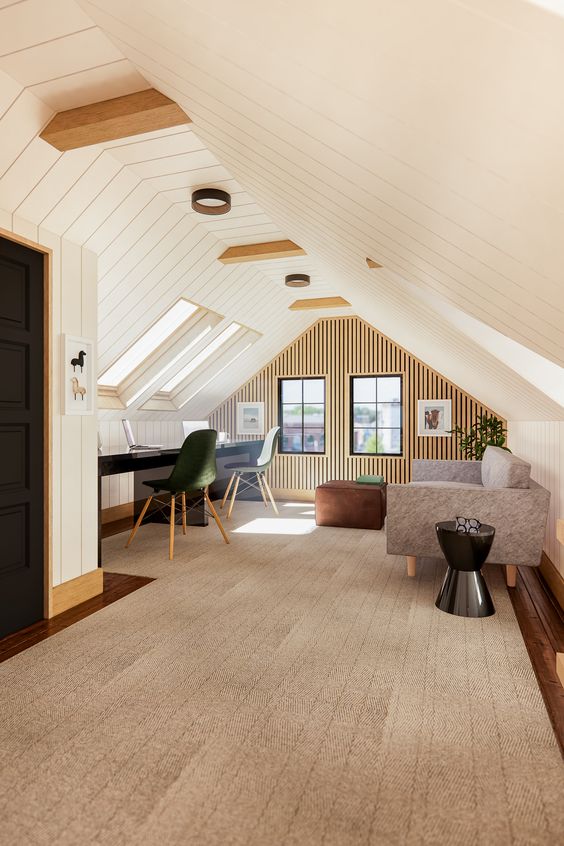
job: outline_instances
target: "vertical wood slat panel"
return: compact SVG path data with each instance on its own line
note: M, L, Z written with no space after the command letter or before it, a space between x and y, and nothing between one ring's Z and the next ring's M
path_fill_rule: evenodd
M278 425L278 380L283 377L324 376L326 381L326 454L322 456L308 455L277 455L271 470L271 487L285 490L310 490L328 479L354 478L361 473L381 473L388 482L408 482L411 477L411 461L415 458L463 458L453 438L417 437L418 399L452 399L452 425L469 426L479 414L496 413L470 396L361 319L356 317L321 319L307 330L213 412L210 416L210 425L240 439L250 439L236 436L236 414L238 402L265 402L265 429ZM354 456L350 454L350 376L401 373L404 387L404 444L402 457Z

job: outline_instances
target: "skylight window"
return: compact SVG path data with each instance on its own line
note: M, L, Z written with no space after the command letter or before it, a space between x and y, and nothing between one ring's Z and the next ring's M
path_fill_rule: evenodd
M175 365L181 358L183 358L190 349L195 346L212 330L212 326L208 325L186 346L170 361L153 376L141 386L133 396L125 402L127 407L135 402L147 389L161 378L165 372Z
M165 393L170 392L183 381L195 370L199 367L215 352L223 345L238 331L242 328L240 324L233 322L224 330L172 377L161 389Z
M126 350L124 354L99 377L98 384L110 387L118 387L123 380L130 374L152 353L180 327L184 322L198 310L198 306L183 299L181 299L164 314L135 342Z

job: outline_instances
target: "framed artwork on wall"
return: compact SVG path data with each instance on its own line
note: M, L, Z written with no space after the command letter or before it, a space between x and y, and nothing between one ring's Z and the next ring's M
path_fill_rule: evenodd
M451 399L425 399L423 400L418 400L418 436L445 437L450 437L451 421Z
M94 380L93 341L87 338L64 334L62 338L61 351L62 373L61 387L62 411L63 415L92 415L94 411Z
M237 435L264 435L264 402L237 402Z

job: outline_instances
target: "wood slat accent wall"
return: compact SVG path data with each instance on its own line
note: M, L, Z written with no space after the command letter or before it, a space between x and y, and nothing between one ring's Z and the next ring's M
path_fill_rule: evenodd
M270 473L270 485L276 489L295 490L313 490L316 485L331 479L353 479L361 473L378 473L384 475L387 482L406 482L410 480L412 458L462 458L452 437L417 437L417 399L452 398L452 423L467 426L481 413L496 413L469 395L358 317L353 316L320 319L230 397L210 415L210 424L219 431L227 431L235 438L237 402L265 401L265 430L278 423L278 379L289 376L324 376L326 380L326 455L277 455ZM351 375L393 374L403 374L404 450L402 457L367 457L350 455L350 419L349 388Z

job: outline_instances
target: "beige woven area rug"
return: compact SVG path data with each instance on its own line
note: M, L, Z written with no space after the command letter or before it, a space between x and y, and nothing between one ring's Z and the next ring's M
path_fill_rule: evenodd
M497 567L487 571L498 614L486 620L456 618L433 607L445 565L426 561L415 580L407 578L403 560L386 556L383 532L314 528L312 506L286 503L278 520L260 504L241 503L230 524L232 545L225 547L215 527L189 529L187 537L177 534L175 561L169 563L167 526L143 526L130 550L123 550L124 535L104 541L104 562L109 570L155 576L158 580L0 665L1 842L2 846L104 844L146 844L345 846L356 844L555 844L564 841L564 786L562 762L506 590Z

